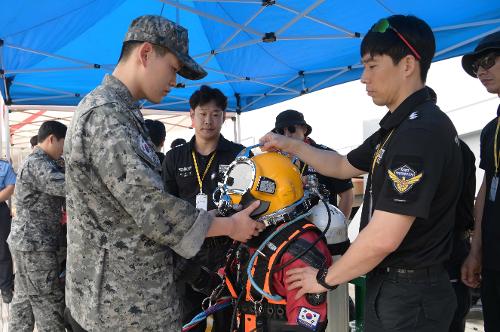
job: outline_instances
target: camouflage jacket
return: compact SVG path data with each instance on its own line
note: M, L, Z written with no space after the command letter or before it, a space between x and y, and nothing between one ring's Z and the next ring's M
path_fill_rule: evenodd
M65 178L55 160L51 159L40 147L35 147L34 151L27 157L18 172L14 194L16 198L16 214L12 221L11 231L8 242L11 249L21 251L54 251L58 249L61 232L60 222L65 193Z
M85 329L91 331L180 331L180 301L173 283L172 250L187 258L194 256L199 250L213 218L207 212L198 210L188 203L165 192L159 172L160 165L149 138L139 106L123 83L116 78L108 75L99 86L82 100L76 111L66 136L65 151L67 187L68 245L66 288L66 303L76 321Z

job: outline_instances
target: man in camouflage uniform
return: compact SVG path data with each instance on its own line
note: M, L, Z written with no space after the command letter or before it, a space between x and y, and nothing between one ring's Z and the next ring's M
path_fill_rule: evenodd
M65 150L67 184L68 244L66 287L66 299L70 320L73 319L77 330L104 331L180 331L181 324L180 300L173 282L172 250L186 258L194 257L206 236L227 235L237 240L245 241L260 231L261 227L249 217L256 204L230 218L215 218L210 214L166 193L159 173L160 164L146 129L138 100L145 99L158 104L176 83L176 72L189 79L200 79L206 75L205 71L189 57L187 30L161 16L141 16L133 21L126 35L118 65L112 75L107 75L99 86L82 100L76 111L69 129Z
M18 332L22 331L31 332L34 328L35 321L39 332L49 332L65 331L63 322L64 296L59 284L59 263L57 257L61 228L60 221L65 192L65 181L64 176L56 162L62 155L67 126L55 121L47 121L40 127L38 135L39 143L27 158L18 172L15 191L17 215L13 218L11 232L8 241L16 267L15 290L10 313L9 331Z

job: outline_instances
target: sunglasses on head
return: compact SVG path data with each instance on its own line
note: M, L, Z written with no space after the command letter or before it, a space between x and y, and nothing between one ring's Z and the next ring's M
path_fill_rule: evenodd
M496 62L496 57L500 55L500 52L492 52L490 53L485 55L479 58L473 62L471 66L472 68L473 73L477 75L480 66L482 69L487 70L494 66Z
M277 128L275 132L281 135L284 135L285 131L286 128L289 133L293 134L296 132L296 128L295 125L291 125L286 127L281 128Z
M422 58L421 57L420 55L416 50L400 32L392 26L388 20L384 18L380 20L373 26L371 30L373 32L384 33L389 29L396 33L396 34L399 38L410 50L418 61Z

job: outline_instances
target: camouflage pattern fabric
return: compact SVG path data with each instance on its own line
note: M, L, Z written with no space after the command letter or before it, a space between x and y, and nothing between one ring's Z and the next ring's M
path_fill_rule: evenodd
M56 252L36 251L21 251L13 250L12 253L16 267L15 288L13 300L11 304L9 327L9 331L16 332L33 332L35 320L38 332L65 332L63 320L64 302L64 295L62 289L60 288L58 276L59 267Z
M35 147L34 151L27 157L18 172L15 189L16 205L16 215L12 221L11 232L8 241L11 250L28 251L56 251L59 246L59 238L61 231L60 222L65 193L65 179L64 174L54 160L49 157L40 147Z
M68 248L66 286L66 303L74 319L85 329L91 331L181 331L180 300L173 282L172 250L186 258L194 256L199 250L213 218L207 212L195 209L192 205L165 192L159 172L160 165L147 132L139 106L123 83L109 75L104 78L103 83L83 99L76 111L67 133L65 147L68 225Z

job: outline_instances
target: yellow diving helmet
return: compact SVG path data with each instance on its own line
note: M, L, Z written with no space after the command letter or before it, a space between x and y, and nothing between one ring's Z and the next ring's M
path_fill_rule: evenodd
M223 182L219 184L213 196L214 201L222 215L227 215L247 206L256 200L260 200L260 206L250 215L255 219L268 225L275 224L288 221L308 211L318 200L314 202L309 199L309 195L305 195L299 170L290 159L280 153L274 152L263 153L252 157L249 157L251 146L238 155L235 161L230 164L224 175Z

